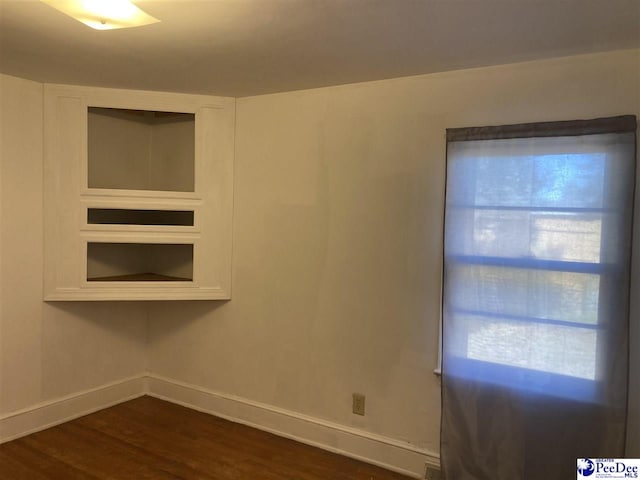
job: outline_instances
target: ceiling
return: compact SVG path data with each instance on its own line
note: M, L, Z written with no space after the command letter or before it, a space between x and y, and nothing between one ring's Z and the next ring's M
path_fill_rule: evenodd
M212 0L188 1L141 0L134 2L162 22L149 26L119 30L95 31L36 0L0 0L0 72L45 82L237 96L252 95L382 79L472 67L609 50L640 47L640 0Z

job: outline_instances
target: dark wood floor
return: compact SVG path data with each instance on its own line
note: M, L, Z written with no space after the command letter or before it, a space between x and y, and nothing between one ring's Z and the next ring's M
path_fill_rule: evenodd
M351 479L374 480L399 480L409 478L382 469L248 427L153 398L145 396L25 437L0 445L0 478L4 480L68 480L81 479L142 480L146 479L267 480L342 480Z

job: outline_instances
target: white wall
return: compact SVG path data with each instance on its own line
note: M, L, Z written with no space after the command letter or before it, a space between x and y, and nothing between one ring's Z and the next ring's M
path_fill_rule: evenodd
M34 415L19 425L13 421L21 414L43 407L64 398L143 374L146 369L146 305L142 303L46 303L42 302L43 260L42 225L43 205L42 118L43 88L42 84L0 74L0 111L1 115L0 160L0 215L1 221L0 248L0 421L0 439L19 431L25 425L37 425ZM73 409L66 413L59 410L59 415L74 414Z
M427 451L439 451L440 386L432 372L437 360L446 128L599 117L640 112L640 51L626 51L543 61L248 98L238 99L235 176L233 297L229 303L175 303L150 306L150 372L208 391L227 394L409 443ZM352 391L367 395L367 415L361 418L350 413ZM637 374L638 353L634 353Z

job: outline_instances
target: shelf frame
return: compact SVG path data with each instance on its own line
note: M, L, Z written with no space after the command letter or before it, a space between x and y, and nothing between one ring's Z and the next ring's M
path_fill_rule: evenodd
M44 301L151 300L214 300L229 299L231 295L231 265L235 100L232 98L45 84L45 172L44 176L45 236L44 256L45 260ZM195 114L194 192L88 188L87 130L89 106L94 107L186 113ZM116 243L191 243L194 247L193 281L113 281L87 280L87 245L89 241ZM89 208L152 210L193 210L195 225L88 224L87 213Z

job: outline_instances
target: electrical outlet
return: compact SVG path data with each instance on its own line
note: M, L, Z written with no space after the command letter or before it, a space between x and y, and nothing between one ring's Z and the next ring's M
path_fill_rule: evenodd
M425 474L424 479L427 480L442 480L442 478L441 471L435 467L427 464L425 466Z
M352 413L355 414L365 416L365 395L357 393L353 393L352 402Z

